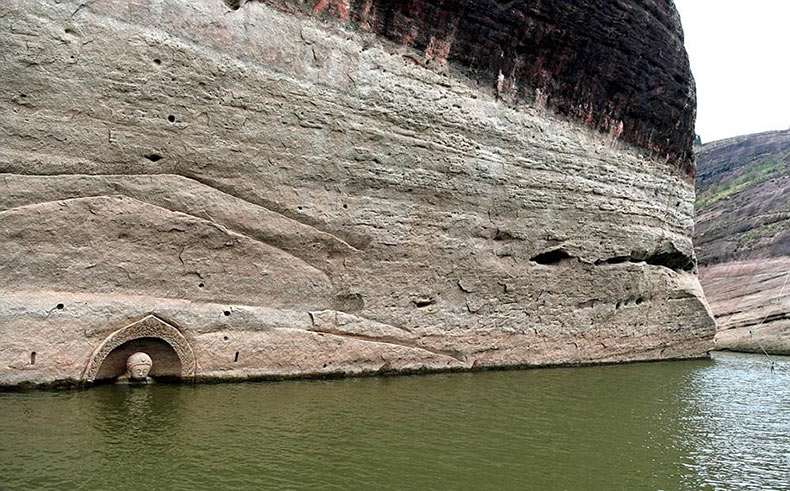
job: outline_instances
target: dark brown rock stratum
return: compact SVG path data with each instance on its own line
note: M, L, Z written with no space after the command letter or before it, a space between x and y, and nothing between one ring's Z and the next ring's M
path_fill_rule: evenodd
M145 351L153 358L152 376L212 379L394 372L595 363L701 357L712 347L713 323L699 284L691 239L693 203L691 144L695 94L676 13L671 2L629 1L293 1L149 0L39 1L0 1L0 375L0 385L112 380L130 352Z

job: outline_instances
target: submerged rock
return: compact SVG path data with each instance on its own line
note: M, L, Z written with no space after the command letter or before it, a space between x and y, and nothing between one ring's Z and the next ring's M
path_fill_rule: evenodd
M701 281L720 329L716 337L717 348L739 351L790 354L790 239L790 131L776 131L726 139L704 145L697 150L698 167L695 242L699 255Z
M669 1L612 2L297 0L250 2L163 0L139 3L112 0L47 2L11 0L0 5L0 105L0 248L0 384L112 380L129 352L144 351L153 357L152 377L241 378L570 364L701 357L711 348L714 325L698 282L692 242L694 89L677 14Z

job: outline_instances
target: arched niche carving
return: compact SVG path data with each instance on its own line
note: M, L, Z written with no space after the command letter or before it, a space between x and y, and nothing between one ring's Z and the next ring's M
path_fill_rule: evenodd
M196 361L194 353L189 343L177 328L153 315L149 315L141 320L115 331L106 338L92 354L82 378L83 382L91 383L95 381L97 375L102 365L112 351L130 341L147 338L152 338L161 340L168 344L175 352L181 364L181 380L190 380L194 378L196 369Z

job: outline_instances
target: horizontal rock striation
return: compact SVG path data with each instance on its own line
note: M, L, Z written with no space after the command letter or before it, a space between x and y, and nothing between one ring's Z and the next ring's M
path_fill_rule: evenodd
M495 88L497 96L506 100L527 100L539 105L548 105L561 114L572 116L588 125L648 149L658 156L672 161L689 173L694 172L692 148L696 102L678 14L666 0L584 0L579 2L448 0L433 2L422 0L265 0L268 5L288 12L311 13L320 17L336 17L361 30L375 33L399 45L417 50L408 59L424 66L453 65L481 86Z
M790 354L790 200L790 131L775 131L712 142L701 147L697 153L698 166L695 241L701 266L701 280L718 323L717 346L722 349Z
M123 356L101 351L109 338L120 349L152 350L157 377L191 373L198 379L299 376L615 362L704 356L712 346L713 322L698 281L692 242L693 165L689 152L695 97L676 13L669 2L499 2L191 1L11 2L0 4L0 227L0 385L76 382L109 377ZM169 338L189 347L189 359L167 352Z

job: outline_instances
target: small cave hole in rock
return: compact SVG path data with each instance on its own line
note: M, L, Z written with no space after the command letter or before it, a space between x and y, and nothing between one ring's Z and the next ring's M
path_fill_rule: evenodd
M150 154L148 154L144 156L144 157L150 161L155 162L156 162L162 159L163 158L161 155L154 153Z
M610 258L606 259L602 259L596 260L595 265L607 264L619 264L627 262L631 260L631 256L617 256Z
M644 259L646 263L651 265L662 266L677 272L682 271L692 271L695 265L693 258L686 255L678 251L671 252L664 252L652 255Z
M239 352L237 351L236 353L235 351L234 362L238 362L239 356Z
M347 210L348 206L347 204L343 204L342 206L345 210L346 208Z
M230 316L231 315L231 311L227 310L226 310L222 313L226 316Z
M176 116L171 114L167 116L167 120L171 123L174 123L176 120Z
M161 59L157 58L154 58L153 61L155 64L160 65L161 63Z
M226 5L232 10L238 10L241 6L243 0L223 0Z
M227 336L223 336L223 340L226 341L230 340L229 339L229 337Z
M63 303L59 303L56 305L56 309L60 310L64 309L64 305Z
M198 286L200 288L204 288L205 284L204 286L204 283L199 283Z
M635 300L635 302L638 306L639 305L643 303L644 299L641 297L640 297Z
M568 259L573 257L564 250L562 249L554 249L537 255L531 258L530 260L543 265L556 265L560 263L563 259Z
M36 360L37 353L34 350L30 355L30 364L33 365L35 364Z
M423 299L418 299L414 301L415 306L418 308L423 308L434 304L436 300L425 298L421 298Z

